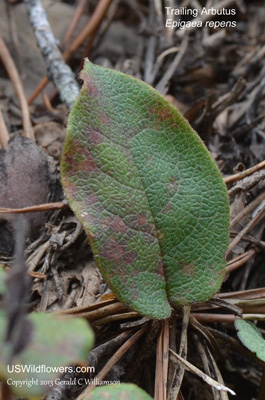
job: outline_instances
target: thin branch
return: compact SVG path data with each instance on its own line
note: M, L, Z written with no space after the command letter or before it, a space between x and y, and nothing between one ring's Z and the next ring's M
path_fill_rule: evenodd
M33 140L34 140L34 136L33 131L31 124L29 111L27 101L22 83L18 72L14 62L8 49L6 46L4 41L0 35L0 57L11 80L13 85L20 104L22 115L23 127L25 136Z
M221 373L215 360L215 359L212 354L210 350L207 348L209 354L213 369L215 373L216 377L216 379L224 385L224 381ZM229 399L228 395L226 391L221 391L220 394L221 400L229 400Z
M139 318L139 314L138 312L130 311L131 312L127 312L120 314L116 314L107 316L103 318L93 321L92 325L95 326L100 326L108 324L115 321L119 321L132 319Z
M65 64L63 57L58 47L57 42L54 36L47 18L47 15L42 5L41 0L25 0L25 2L29 16L30 22L34 30L35 36L39 47L45 61L48 72L48 75L58 90L61 100L66 104L69 109L71 109L79 92L79 86L71 69L68 65Z
M241 230L238 234L232 241L229 245L229 246L226 252L226 256L228 256L234 248L240 241L244 235L254 227L260 220L264 218L265 214L265 207L261 209L260 209L258 213L253 217L245 227L245 228Z
M263 161L246 170L236 174L230 176L226 178L224 178L224 182L227 184L235 182L244 178L261 169L265 168L265 161Z
M257 250L255 249L250 249L250 250L242 254L234 259L230 260L227 264L226 270L226 274L228 274L232 271L242 266L248 261L255 255L257 254Z
M63 53L63 60L68 61L72 55L83 43L87 38L87 37L92 35L97 30L101 23L112 1L113 0L100 0L91 17L88 22L85 26L67 48ZM48 77L44 77L33 93L28 100L28 104L31 104L41 91L46 86L49 81ZM28 1L30 0L25 0Z
M0 107L0 144L3 150L8 144L9 138L9 134L6 126L4 118L2 113L1 106Z
M223 308L235 315L241 317L242 315L242 309L238 307L234 304L231 304L231 302L223 300L217 297L209 300L209 303L219 307L219 308Z
M63 54L65 59L68 60L71 56L83 43L87 38L87 37L92 35L94 31L96 31L104 18L107 11L112 1L113 0L100 0L95 10L88 23L81 31L78 35L69 46Z
M174 360L174 357L177 361L183 365L185 369L193 373L198 376L211 386L212 386L218 390L223 390L230 393L230 394L235 395L236 393L232 390L220 383L216 381L202 371L186 360L170 349L171 355Z
M88 2L88 0L78 0L78 3L76 8L72 19L70 23L66 33L61 44L63 48L64 48L67 43L70 39L74 32L77 26L80 19L84 12Z
M182 59L185 54L188 47L189 38L187 34L183 39L178 52L170 66L156 86L156 88L162 95L166 94L169 81L178 67Z
M169 354L169 319L164 321L163 320L157 342L156 357L156 361L155 384L155 394L154 396L155 400L167 400L167 388L168 376Z
M138 331L125 342L109 360L95 378L95 381L102 381L105 377L110 371L113 367L130 348L139 340L142 335L146 332L148 325L146 325ZM92 384L86 388L81 395L78 396L77 400L83 400L92 390L92 389L96 386Z
M163 322L163 389L164 399L166 400L167 398L168 375L169 365L169 338L170 328L169 319L168 319L164 321Z
M193 329L198 332L203 340L210 346L215 353L216 354L220 354L220 349L217 342L215 338L209 330L208 327L207 327L202 324L195 318L191 315L190 316L189 322Z
M210 361L208 357L205 349L202 343L198 338L197 335L193 334L193 340L196 346L198 354L200 355L204 369L204 370L210 377L211 373L210 366ZM215 400L217 399L220 400L219 394L212 386L213 396Z
M42 94L43 103L47 109L47 110L53 114L55 113L55 109L52 106L50 100L48 96L44 91ZM57 90L56 93L57 95Z
M265 289L264 287L262 288L245 290L223 293L219 293L218 296L220 298L225 298L230 299L228 298L247 299L253 299L264 298L265 296Z
M16 209L8 208L1 208L0 206L0 215L3 214L16 214L25 213L36 212L45 211L58 210L63 209L69 207L67 203L63 201L61 202L45 203L43 204L32 206L21 208Z
M157 342L156 353L156 361L155 382L155 386L154 399L157 400L167 400L164 398L163 383L163 327L161 324L161 327Z
M129 311L128 307L119 302L115 302L117 303L107 305L97 309L95 309L88 307L78 307L72 310L73 309L67 310L61 310L56 312L55 315L69 315L81 317L85 318L90 322L101 319L105 317L119 313L126 313ZM88 309L88 311L85 310Z
M185 370L183 366L179 364L175 366L175 369L172 382L170 387L168 399L173 400L178 398L183 379ZM181 340L180 344L179 353L182 357L186 359L187 355L187 333L189 322L191 306L184 306L183 309L183 316L182 325Z
M240 317L236 317L238 316L227 314L220 314L202 313L192 313L191 315L195 318L202 323L216 323L233 322Z
M235 218L231 221L230 225L230 229L237 223L249 214L262 203L265 199L265 192L263 192L251 202L238 213Z
M59 315L72 315L76 316L78 314L85 312L93 311L98 310L112 304L116 303L116 300L106 300L102 301L98 302L100 303L95 303L89 306L80 306L69 309L65 309L54 312L54 314Z
M46 86L49 82L49 81L48 77L44 77L35 89L34 91L28 99L28 105L32 104L33 102L36 98Z

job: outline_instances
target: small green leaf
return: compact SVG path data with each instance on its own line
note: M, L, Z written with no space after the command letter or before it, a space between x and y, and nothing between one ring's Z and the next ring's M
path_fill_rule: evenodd
M119 299L144 315L159 319L167 318L171 313L170 303L187 304L208 300L219 289L224 277L225 265L224 255L228 242L229 212L227 191L219 171L202 141L176 109L162 96L148 85L127 75L86 62L82 77L84 84L75 105L71 111L61 167L63 184L67 198L74 212L84 226L89 238L96 262L104 278Z
M86 321L80 318L66 318L56 316L51 314L35 313L29 315L28 318L33 325L33 336L28 346L18 355L13 359L11 365L6 365L9 354L9 346L5 343L6 317L3 311L0 314L0 378L6 381L12 391L18 395L27 397L42 395L47 389L53 385L53 380L62 373L64 368L70 364L79 363L85 363L89 352L93 344L93 333ZM17 365L18 370L14 370Z
M87 395L84 400L141 400L153 400L145 391L133 384L121 384L119 385L115 385L100 387L95 388L92 392Z
M255 353L258 358L265 362L265 340L264 340L262 335L258 328L252 323L249 321L247 321L240 319L236 320L235 321L235 325L237 332L238 337L245 347L247 347L251 352Z

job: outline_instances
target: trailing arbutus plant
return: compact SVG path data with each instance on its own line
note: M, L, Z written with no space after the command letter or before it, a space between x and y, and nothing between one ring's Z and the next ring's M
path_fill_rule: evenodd
M81 75L84 84L69 117L68 127L61 165L61 177L66 196L72 209L85 228L97 264L104 278L118 299L142 315L153 319L164 320L162 327L169 326L168 320L175 306L188 306L194 303L207 301L220 289L225 271L225 251L228 244L229 210L227 190L220 173L203 142L173 105L151 87L139 80L119 72L94 65L87 61ZM84 361L93 340L93 334L81 319L59 320L57 316L32 314L28 318L33 328L33 339L15 360L22 365L36 364L39 359L38 347L42 346L44 363L55 366ZM146 399L150 397L140 389L130 386L97 388L91 394L89 386L77 399L100 399L106 393L112 399L121 398ZM14 390L16 394L36 399L40 398L44 388L37 386L30 389ZM14 379L12 372L6 370L6 349L0 356L0 376L3 380ZM0 315L3 328L0 332L0 343L4 342L7 318L4 312ZM50 331L59 333L48 347L41 344ZM185 366L208 382L207 377L187 361L181 359ZM209 383L219 390L232 391L213 380ZM59 350L66 345L70 349L64 358ZM68 331L67 338L62 339L61 330ZM55 375L45 376L46 380L55 380ZM155 392L155 399L162 398L159 391ZM181 357L173 352L173 357ZM75 351L72 355L73 342Z
M98 66L86 61L81 75L83 86L70 115L61 166L61 177L66 196L72 209L85 228L97 264L104 278L118 299L142 315L155 319L167 319L175 305L187 305L208 300L220 289L225 273L225 251L228 244L229 222L229 208L227 191L219 170L203 142L175 107L154 89L140 80L119 72Z

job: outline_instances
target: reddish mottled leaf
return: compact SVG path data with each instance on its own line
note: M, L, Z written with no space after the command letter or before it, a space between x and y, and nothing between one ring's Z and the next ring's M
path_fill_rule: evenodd
M168 317L171 313L170 303L188 304L209 299L219 288L223 280L225 265L224 253L228 242L229 213L227 192L219 171L202 141L176 109L162 96L148 85L127 75L86 62L82 77L84 85L70 115L62 162L62 180L66 195L73 210L84 226L90 240L95 259L105 279L119 299L144 315L160 319Z

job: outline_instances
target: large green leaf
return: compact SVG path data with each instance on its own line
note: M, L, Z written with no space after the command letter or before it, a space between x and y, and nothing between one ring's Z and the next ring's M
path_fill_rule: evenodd
M54 379L64 372L70 371L72 367L66 367L70 364L75 363L85 363L90 349L92 348L94 335L86 321L80 318L73 318L59 317L51 314L37 313L30 314L28 318L33 327L33 333L29 345L7 365L10 351L10 347L5 341L6 326L7 320L5 313L1 310L0 315L0 379L6 380L8 385L13 392L20 396L30 397L43 395L45 391L54 385Z
M86 396L84 400L141 400L153 400L145 391L133 384L124 384L126 383L118 385L108 385L101 387L96 388Z
M167 318L171 312L170 303L188 304L209 299L219 288L223 280L225 265L224 253L228 243L229 212L227 191L217 167L203 143L180 113L162 96L148 85L127 75L86 62L82 77L84 84L75 105L71 111L61 167L63 186L71 207L84 226L89 238L96 261L105 279L119 299L144 315L159 319Z

